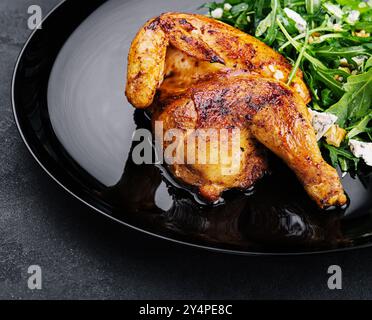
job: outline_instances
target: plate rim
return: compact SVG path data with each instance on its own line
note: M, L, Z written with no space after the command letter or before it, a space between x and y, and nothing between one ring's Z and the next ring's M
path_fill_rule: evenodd
M105 217L135 231L143 233L149 236L180 245L201 250L206 250L211 252L234 255L241 256L255 256L259 257L268 256L311 256L323 254L337 253L342 252L368 248L372 247L372 242L366 244L334 249L320 250L297 252L259 252L220 248L207 245L199 244L176 239L170 236L166 236L146 230L116 218L91 204L62 183L59 178L52 174L46 167L32 149L24 133L19 120L17 110L15 99L15 86L19 65L28 46L39 29L35 28L28 37L21 50L17 58L13 71L11 85L11 97L12 111L17 130L25 146L36 162L50 178L66 192L89 208L94 212L101 214ZM43 18L41 24L42 24L53 15L54 12L70 0L63 0L52 8Z

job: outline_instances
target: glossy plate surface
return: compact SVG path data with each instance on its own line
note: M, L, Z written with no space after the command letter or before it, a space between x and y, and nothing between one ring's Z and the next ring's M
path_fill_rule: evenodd
M148 233L174 241L209 249L242 254L297 254L340 250L371 245L372 228L371 183L370 174L363 172L357 177L345 176L342 181L350 199L350 206L344 211L320 211L311 202L291 172L279 161L273 157L271 161L272 174L258 183L253 191L245 193L233 191L224 193L224 203L217 206L207 206L200 202L193 192L172 180L164 167L153 165L137 165L133 163L131 154L137 143L131 139L135 130L141 128L149 129L149 118L141 111L134 111L124 96L127 52L134 35L147 19L166 11L198 12L198 7L205 1L172 0L127 0L91 0L87 1L66 1L53 10L43 23L43 28L34 32L20 55L13 79L13 104L16 120L23 139L33 155L46 172L74 196L98 211L122 223Z

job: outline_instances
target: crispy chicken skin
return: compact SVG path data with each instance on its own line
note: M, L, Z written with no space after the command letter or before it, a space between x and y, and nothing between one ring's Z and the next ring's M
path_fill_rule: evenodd
M188 183L199 186L202 194L212 200L218 198L222 191L233 187L245 188L251 185L262 176L267 168L264 154L254 141L254 138L286 162L289 167L293 170L309 195L321 207L325 207L345 204L347 200L345 195L336 170L326 163L322 157L318 147L315 133L310 121L310 117L304 101L299 95L286 85L277 81L246 74L218 74L195 85L180 96L176 98L164 101L154 114L154 120L162 120L165 124L164 130L175 128L185 129L190 128L241 128L241 147L244 151L241 158L242 163L238 174L231 177L220 174L216 174L218 165L214 169L207 166L198 166L176 165L171 168L175 175Z
M278 53L257 39L226 24L201 15L177 13L166 13L147 22L136 36L131 46L128 58L128 69L126 94L130 102L138 108L145 108L152 104L157 89L162 85L166 64L167 48L171 46L191 57L199 61L216 64L216 68L225 69L241 70L264 77L273 78L286 82L292 68L288 61ZM298 71L297 75L294 79L292 86L302 97L306 103L310 101L310 94L302 78L302 72Z
M201 196L211 202L218 201L223 191L234 188L245 190L251 187L258 179L262 178L268 169L265 150L251 134L244 118L237 117L233 102L234 98L230 95L221 109L221 104L216 101L220 98L218 88L208 88L216 81L211 78L211 82L207 81L201 82L193 89L189 90L177 98L172 98L156 101L152 118L154 127L157 120L163 124L163 136L167 131L176 129L182 131L182 140L177 141L177 148L184 148L183 153L179 153L182 157L169 166L174 176L186 183L198 187ZM219 145L213 144L213 137L220 141L219 129L225 129L228 134L226 144L228 148L226 155L220 154ZM240 129L239 143L235 151L232 147L232 139L233 129ZM209 130L217 130L216 136L208 135ZM175 141L164 141L164 149ZM200 139L204 138L206 142L205 147L201 147ZM214 162L208 156L217 156L218 161ZM190 154L194 157L195 161L190 164ZM203 129L206 135L199 133L199 129ZM205 162L201 161L200 157L205 157ZM188 138L194 133L193 139ZM234 153L235 159L231 158ZM204 108L208 104L208 109ZM160 139L163 137L155 137Z
M170 169L175 176L186 183L198 187L202 196L210 201L218 200L222 192L232 188L247 189L263 176L268 169L266 154L266 147L283 159L295 173L309 195L322 208L338 205L344 205L347 201L337 172L323 160L316 139L306 106L310 99L309 91L303 81L301 70L297 74L290 88L285 84L292 67L282 56L258 40L240 31L225 24L203 16L177 13L167 13L149 21L139 32L133 42L129 54L126 94L130 102L137 108L150 108L153 113L153 125L158 121L162 121L164 132L175 129L182 130L183 137L177 148L187 148L189 129L226 129L231 134L234 129L240 129L240 151L233 154L240 159L237 171L227 175L222 173L225 167L234 168L231 162L233 157L223 165L223 158L216 164L187 164L185 158L171 165ZM214 155L218 153L213 144L208 140L205 152ZM171 143L165 141L164 150ZM233 153L230 141L229 152Z

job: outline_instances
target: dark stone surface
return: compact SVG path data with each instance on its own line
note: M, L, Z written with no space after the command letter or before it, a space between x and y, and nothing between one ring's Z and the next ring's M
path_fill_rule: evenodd
M117 225L82 205L59 187L41 170L25 148L18 134L11 112L10 89L12 71L18 54L29 33L27 26L27 9L30 4L40 4L46 13L59 0L1 0L0 5L0 205L0 299L59 299L63 298L124 299L252 299L272 298L276 299L307 298L326 299L343 298L347 299L372 298L372 248L345 253L298 257L241 257L217 254L183 247L150 237ZM41 265L43 272L43 290L36 292L27 289L27 268L33 264ZM332 264L339 264L343 270L343 290L331 291L327 288L327 267Z

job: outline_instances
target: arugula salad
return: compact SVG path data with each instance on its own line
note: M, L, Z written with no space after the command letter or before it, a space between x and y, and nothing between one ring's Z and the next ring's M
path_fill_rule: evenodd
M356 172L361 164L372 166L372 36L372 0L234 0L226 0L222 2L211 2L204 5L209 11L210 16L229 24L254 36L276 50L287 58L294 65L288 81L289 85L299 67L303 71L305 80L312 94L312 101L309 106L321 149L334 167L338 167L344 172Z

